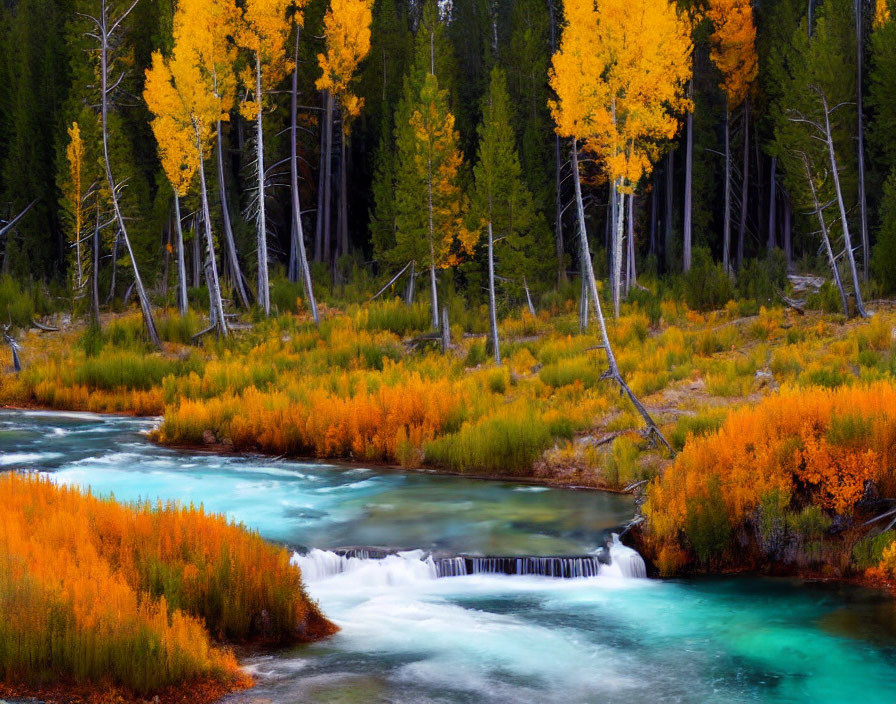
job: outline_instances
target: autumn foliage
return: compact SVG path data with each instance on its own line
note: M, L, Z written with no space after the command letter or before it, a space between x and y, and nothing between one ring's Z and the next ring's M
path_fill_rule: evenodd
M717 431L700 438L691 437L676 460L651 486L644 510L649 522L649 535L656 554L688 553L704 538L690 534L695 530L708 530L729 537L755 523L763 505L772 498L784 510L798 512L807 506L817 506L829 515L853 515L870 482L888 497L896 486L896 390L890 382L831 389L788 389L769 397L757 405L732 412ZM712 546L715 560L736 562L732 544L719 541ZM720 514L714 527L712 512Z
M287 550L270 545L254 534L200 509L146 504L131 507L53 484L51 479L9 472L0 477L0 612L0 680L14 691L16 684L36 690L58 683L116 688L120 694L147 695L170 687L202 684L200 690L213 692L246 683L233 655L219 644L219 640L293 642L324 636L334 631L304 594L300 571L290 563Z

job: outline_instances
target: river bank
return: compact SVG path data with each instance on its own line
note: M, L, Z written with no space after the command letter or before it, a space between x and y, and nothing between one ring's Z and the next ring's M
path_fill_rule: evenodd
M422 560L411 554L386 559L355 559L348 571L307 570L306 592L342 630L319 644L249 656L245 661L256 687L224 698L226 704L246 704L263 697L276 702L329 702L351 696L368 701L504 702L537 699L622 702L662 698L685 702L850 700L851 687L861 677L864 702L887 702L896 684L894 611L891 598L856 586L754 577L646 580L621 578L606 572L595 577L567 579L482 573L438 579ZM565 491L515 482L474 481L467 478L277 460L268 457L185 453L146 442L146 419L45 412L1 412L0 428L5 446L30 457L25 464L64 486L91 487L94 494L131 502L145 497L204 503L205 510L222 513L275 542L333 552L340 547L374 545L429 554L530 555L587 555L602 543L603 535L631 518L634 500L627 496Z

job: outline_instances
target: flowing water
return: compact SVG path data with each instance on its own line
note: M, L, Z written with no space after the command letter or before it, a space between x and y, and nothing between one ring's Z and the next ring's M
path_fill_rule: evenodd
M44 470L60 481L126 500L162 498L198 503L257 529L265 536L294 546L310 592L342 630L327 641L249 660L259 686L227 699L230 704L312 702L896 702L896 610L891 597L871 590L796 581L749 578L660 581L637 578L641 560L626 547L613 545L610 564L597 550L612 530L630 518L634 507L628 497L430 475L166 450L148 443L142 433L153 425L150 420L72 414L0 411L0 467ZM530 573L592 576L558 579Z

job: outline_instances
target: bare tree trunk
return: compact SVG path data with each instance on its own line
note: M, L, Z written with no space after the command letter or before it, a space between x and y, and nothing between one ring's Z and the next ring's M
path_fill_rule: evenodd
M116 225L115 234L113 240L111 267L111 278L109 292L106 301L107 306L113 299L115 294L116 284L117 270L118 248L120 236Z
M819 95L822 101L824 112L824 126L832 176L835 187L841 219L844 240L844 244L853 282L857 314L864 318L869 316L863 304L859 278L850 236L846 209L842 193L834 148L833 138L830 125L830 113L826 96L819 91Z
M749 97L744 101L744 134L743 141L744 145L743 156L741 199L741 205L738 234L737 257L737 268L739 272L742 268L743 264L747 211L748 213L749 155Z
M667 273L671 273L672 269L673 215L674 175L674 150L670 150L667 157L666 185L665 202L665 222L664 245L665 269Z
M580 240L580 250L582 257L582 267L600 329L603 346L607 359L608 369L601 377L615 381L626 395L644 420L649 434L659 439L673 455L673 450L646 409L637 398L622 378L611 346L602 312L588 246L579 174L577 150L577 141L572 139L572 163Z
M238 258L228 205L224 169L221 122L219 119L216 124L217 138L216 148L218 184L224 231L225 249L233 279L235 290L241 305L244 309L249 309L249 301Z
M293 217L292 230L293 231L291 261L296 260L301 272L304 292L315 324L319 326L319 313L313 289L313 285L305 247L301 211L298 175L297 131L298 56L299 52L299 27L296 31L295 55L296 67L293 72L292 81L291 114L290 155L290 173Z
M415 267L416 263L413 259L411 262L408 282L405 297L405 303L409 306L413 304L415 291L415 284L416 276Z
M723 233L723 256L722 261L724 270L730 273L731 269L730 252L731 191L730 154L730 111L726 100L724 124L724 142L725 164L724 187Z
M193 221L193 258L192 262L193 274L193 287L198 288L201 284L201 252L198 217L194 216Z
M199 157L198 168L200 180L200 189L202 213L205 224L206 242L208 259L206 276L213 322L219 335L226 336L228 332L224 313L217 267L207 191L202 148L198 125L194 123L196 142Z
M627 200L628 204L627 223L627 243L628 261L626 281L626 296L632 287L637 284L634 238L634 193L630 193Z
M178 304L181 315L185 315L188 311L187 285L183 238L179 197L175 190L174 197L175 213L176 235L176 249L178 273Z
M493 225L490 219L488 225L488 260L489 282L489 309L490 331L494 360L497 365L501 365L501 360L499 344L496 311L494 261L494 248Z
M656 228L656 223L658 212L658 199L657 195L658 189L658 184L655 172L652 178L651 195L649 235L649 253L653 255L657 255Z
M776 246L776 165L777 159L772 156L770 168L769 201L768 237L767 248L769 256Z
M315 229L314 250L314 260L319 262L323 260L323 223L324 201L325 188L324 184L328 177L328 167L326 145L326 129L322 122L320 128L320 161L318 174L317 204ZM326 109L327 97L327 91L322 91L321 96Z
M622 179L617 179L617 186L613 192L616 199L617 198L613 259L613 279L614 283L613 290L614 319L618 319L620 312L621 274L623 259L624 231L624 218L625 214L624 199L624 194L618 190L622 185Z
M832 248L821 204L819 203L813 178L809 165L808 159L804 153L802 156L805 170L810 191L813 201L814 209L818 218L824 245L827 256L840 297L845 316L849 319L849 307L837 264Z
M687 113L686 122L685 183L683 225L683 271L686 272L690 270L692 262L692 191L693 169L693 141L694 119L693 109ZM693 99L694 90L692 78L689 84L689 97Z
M451 341L448 306L443 306L442 309L441 338L442 349L445 353L451 348Z
M582 270L580 276L580 299L579 306L580 332L584 334L588 330L589 324L589 306L588 285L586 280L586 276L584 268L580 266Z
M98 204L96 210L96 218L92 244L92 264L91 287L91 311L92 323L98 327L100 322L99 284L100 248L100 209Z
M325 122L324 128L325 132L325 156L323 182L323 202L322 225L323 248L322 252L323 260L329 262L331 258L331 208L332 152L333 132L332 127L334 103L332 93L325 91L326 97Z
M432 176L432 162L430 158L428 162L428 177L427 181L428 191L428 221L430 253L430 271L431 293L431 310L433 329L438 331L439 327L439 314L437 288L434 236L433 207Z
M792 209L790 203L789 196L785 197L784 206L783 240L788 273L792 270L792 227Z
M270 292L268 270L268 257L266 233L265 177L264 156L264 144L262 114L262 92L260 59L257 53L255 58L256 70L256 99L258 103L258 108L256 120L256 134L258 185L258 210L257 233L258 271L257 283L258 287L257 300L266 316L270 314Z
M528 308L530 313L533 318L536 317L536 310L531 297L530 291L525 274L522 277L522 281L526 298Z
M116 220L119 228L119 233L124 243L132 264L137 294L146 329L151 343L156 349L161 349L161 342L154 321L150 304L140 274L136 258L127 233L125 222L120 209L117 186L111 170L108 139L108 100L110 90L108 86L108 57L110 36L136 4L136 0L123 15L113 22L110 29L108 22L106 0L101 1L101 15L99 19L93 18L99 29L98 35L100 40L101 118L101 126L105 174Z
M858 127L857 158L859 207L862 250L863 257L862 278L866 282L869 277L870 249L865 186L864 129L863 110L863 65L864 43L862 0L854 0L857 50L857 111Z
M347 138L346 129L344 122L345 117L343 113L342 119L343 123L340 138L340 180L339 184L340 192L338 206L339 253L343 256L349 254L348 224L347 219L348 215L347 210L347 153L346 142Z

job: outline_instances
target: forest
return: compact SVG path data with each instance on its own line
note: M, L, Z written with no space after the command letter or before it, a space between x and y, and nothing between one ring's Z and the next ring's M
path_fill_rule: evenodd
M0 7L0 76L9 88L0 103L0 502L0 612L16 614L0 631L0 696L36 696L48 701L249 702L254 692L268 701L440 701L443 668L464 673L447 687L449 700L518 701L561 696L545 682L569 682L569 701L594 701L593 682L575 679L597 659L636 671L605 701L680 700L852 701L855 676L868 682L865 701L888 701L895 685L896 609L896 87L896 4L883 0L15 0ZM659 650L669 636L712 644L682 668L673 660L642 669L629 643ZM668 633L638 619L676 604L707 611L705 631L671 618ZM629 608L633 633L603 638L607 604ZM574 671L540 668L564 647L566 629L589 645L562 658ZM749 644L724 628L732 608L745 620ZM517 631L538 646L524 656L512 644ZM658 578L657 592L637 591L643 577ZM564 590L547 584L557 578L582 581ZM416 650L390 639L405 632ZM720 672L705 663L723 652Z

